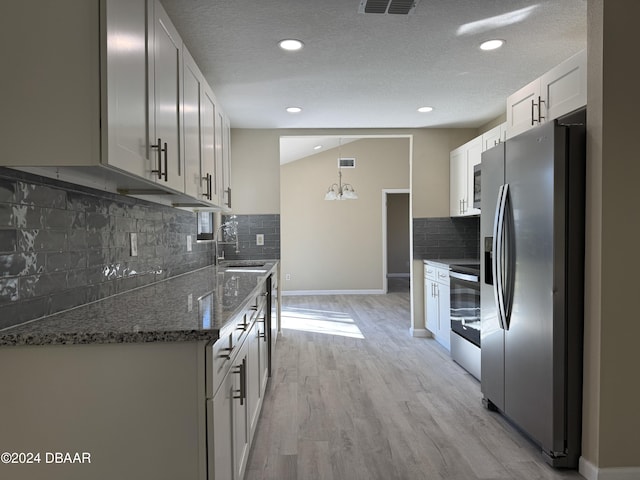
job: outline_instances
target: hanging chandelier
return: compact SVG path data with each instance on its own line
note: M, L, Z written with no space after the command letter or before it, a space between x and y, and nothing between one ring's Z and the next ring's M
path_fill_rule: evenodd
M338 183L333 183L328 189L325 195L325 200L349 200L358 199L358 197L353 186L347 183L343 184L342 181L342 174L341 169L343 160L340 154L341 150L341 139L340 137L338 148L338 175L339 179ZM353 160L355 163L355 159L344 159L347 160ZM354 164L350 165L354 167Z
M358 197L353 186L347 183L343 184L342 181L342 174L340 168L338 171L339 182L333 184L329 187L325 196L325 200L341 200L358 199Z

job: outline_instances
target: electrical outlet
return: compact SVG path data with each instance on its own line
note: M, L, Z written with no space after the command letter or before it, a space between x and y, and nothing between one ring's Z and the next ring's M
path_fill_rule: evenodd
M137 233L130 233L130 252L131 256L138 256L137 235Z
M192 250L192 237L191 235L187 235L187 252L191 252Z
M285 280L291 280L291 274L287 273L285 276Z
M263 246L264 244L264 234L257 234L256 237L256 245L259 246Z

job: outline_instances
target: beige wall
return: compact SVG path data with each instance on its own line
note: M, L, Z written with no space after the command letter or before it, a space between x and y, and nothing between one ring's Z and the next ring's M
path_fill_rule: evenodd
M626 55L629 45L637 44L636 22L640 15L640 1L588 0L588 149L587 264L585 336L585 366L583 456L591 463L601 468L614 467L640 467L640 383L638 379L640 322L632 304L637 295L637 273L640 269L640 259L636 254L640 228L634 197L640 175L636 137L640 127L637 111L638 103L632 93L640 82L640 67Z
M276 214L280 212L280 186L279 135L277 130L243 129L233 129L231 133L231 185L233 194L232 203L234 214Z
M282 273L292 276L283 282L283 291L382 290L383 251L382 246L382 189L409 188L409 138L373 138L359 140L343 145L340 150L334 149L283 165L281 169L281 239ZM338 181L337 160L339 156L356 158L356 169L342 169L344 183L351 183L356 189L359 200L343 201L325 201L324 196L330 184Z

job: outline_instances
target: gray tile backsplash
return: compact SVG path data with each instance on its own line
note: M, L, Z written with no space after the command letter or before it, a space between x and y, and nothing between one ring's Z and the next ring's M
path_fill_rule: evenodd
M0 167L0 329L9 326L99 299L214 263L212 243L196 243L196 214L169 207L54 180ZM138 257L130 256L130 233L137 233ZM187 234L193 238L193 252L187 252Z
M235 219L238 223L239 254L235 253L235 246L231 245L225 245L224 250L225 258L234 260L247 259L280 259L280 214L259 214L257 215L236 215ZM259 247L256 243L256 234L264 234L264 245ZM229 221L229 216L223 216L223 221Z
M479 235L480 217L462 217L456 218L444 217L442 218L413 218L413 253L414 259L479 258Z

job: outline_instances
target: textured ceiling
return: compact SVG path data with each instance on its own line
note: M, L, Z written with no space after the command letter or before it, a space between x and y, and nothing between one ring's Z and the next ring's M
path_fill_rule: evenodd
M358 14L359 0L161 0L228 115L233 128L366 128L477 127L504 113L506 96L586 46L586 0L420 0L413 16ZM285 38L298 38L306 45L300 52L288 53L277 48L277 42ZM477 46L490 37L507 40L505 46L497 51L481 52ZM303 107L302 114L289 114L283 110L292 105ZM422 105L434 106L434 112L421 114L415 110Z

